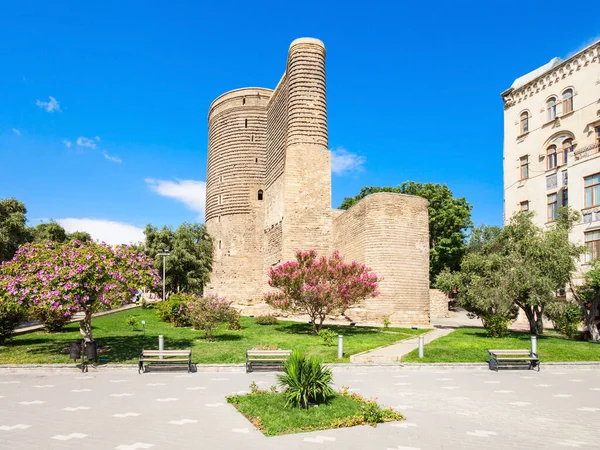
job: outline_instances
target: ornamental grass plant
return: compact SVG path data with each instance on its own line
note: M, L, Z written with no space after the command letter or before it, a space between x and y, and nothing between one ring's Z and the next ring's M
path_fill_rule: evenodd
M294 407L308 408L309 404L315 404L324 403L335 394L330 385L332 382L332 370L324 366L318 358L304 356L296 349L284 363L284 374L278 376L278 380L280 385L283 389L286 396L286 406L290 405Z

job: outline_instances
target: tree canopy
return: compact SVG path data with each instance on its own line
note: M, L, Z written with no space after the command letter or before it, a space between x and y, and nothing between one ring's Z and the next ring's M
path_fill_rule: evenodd
M576 217L569 208L561 208L558 221L550 228L545 230L532 223L532 213L517 213L511 218L510 223L500 230L493 228L481 229L461 264L460 271L454 272L446 270L437 277L435 285L446 292L457 291L457 302L468 311L480 317L485 324L491 317L502 318L507 324L515 315L515 306L523 310L529 321L531 334L539 334L543 332L543 317L546 306L555 299L559 291L567 286L576 268L576 261L583 248L570 242L568 238L569 231Z
M166 259L166 289L171 292L181 292L202 294L204 286L209 281L213 258L213 245L204 224L191 223L183 223L175 230L166 226L159 228L147 225L144 233L146 237L145 248L145 253L153 259L155 267L162 273L163 258L157 254L163 250L169 250L170 254Z
M455 198L447 185L432 183L422 183L407 181L396 187L364 187L357 196L345 198L339 209L348 209L360 200L370 194L380 192L389 192L419 196L428 199L430 254L430 279L432 282L443 269L458 270L462 258L465 253L468 230L472 227L471 214L472 207L464 197Z
M26 224L26 218L27 210L24 204L13 198L0 199L0 262L10 260L20 246L30 240L30 232Z

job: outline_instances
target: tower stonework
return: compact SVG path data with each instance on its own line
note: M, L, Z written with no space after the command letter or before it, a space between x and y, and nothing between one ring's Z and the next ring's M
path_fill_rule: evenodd
M294 258L295 250L315 249L319 254L328 255L336 248L347 261L356 260L368 266L385 279L380 283L381 295L350 310L348 316L363 320L378 320L387 315L396 323L429 324L428 239L427 201L423 198L393 194L377 194L366 197L347 211L331 209L331 155L329 150L326 100L325 47L321 41L311 38L300 38L291 43L289 50L286 69L276 89L242 88L223 94L211 104L208 117L209 133L206 203L206 224L208 233L213 237L215 250L212 275L205 292L224 296L249 312L265 307L262 294L269 290L267 279L269 268Z

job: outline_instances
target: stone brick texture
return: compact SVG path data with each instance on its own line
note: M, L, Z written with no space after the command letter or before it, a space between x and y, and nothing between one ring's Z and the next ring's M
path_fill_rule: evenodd
M431 318L447 318L451 316L449 309L449 298L446 294L441 291L437 289L430 289L430 314Z
M366 264L382 277L379 297L367 300L348 311L349 317L359 320L379 320L387 316L395 323L429 324L429 270L427 200L417 197L384 193L368 196L346 212L331 208L331 155L329 151L326 98L325 47L320 40L308 38L294 40L289 49L286 70L275 90L260 88L242 88L223 94L211 104L208 117L209 137L206 200L206 226L215 243L213 271L206 292L228 297L245 312L264 311L263 293L268 291L268 272L269 268L294 258L295 251L313 249L322 254L330 254L336 248L347 261L355 260Z

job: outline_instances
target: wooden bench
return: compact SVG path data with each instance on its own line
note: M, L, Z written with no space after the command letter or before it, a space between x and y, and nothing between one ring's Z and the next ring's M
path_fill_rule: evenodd
M246 372L252 372L255 366L268 370L281 370L283 362L288 358L291 353L291 350L246 350Z
M502 364L516 364L522 362L527 362L529 366L529 369L533 369L537 367L538 371L540 370L540 361L538 355L526 349L504 350L487 350L490 358L489 363L491 369L498 371L499 365Z
M145 372L149 363L161 363L165 364L182 363L186 363L188 367L188 372L192 372L191 359L191 350L143 350L140 354L138 364L138 373ZM146 363L146 367L144 367L144 363Z

